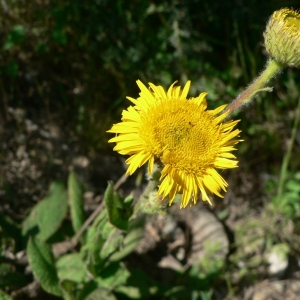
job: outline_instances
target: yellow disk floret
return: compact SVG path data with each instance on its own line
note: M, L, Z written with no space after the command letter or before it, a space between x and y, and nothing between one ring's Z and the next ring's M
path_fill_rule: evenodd
M200 195L204 201L210 201L208 194L215 194L221 197L220 190L226 191L227 183L219 174L215 168L224 169L237 167L237 162L231 151L235 150L233 146L240 141L234 139L240 131L234 128L238 121L232 121L222 122L229 113L220 114L224 109L226 104L214 110L207 110L207 104L205 99L206 93L201 93L198 97L187 99L190 82L186 84L183 90L179 87L171 86L167 92L160 86L156 86L150 83L150 89L146 88L141 82L137 81L141 91L139 99L128 98L134 105L123 111L122 122L114 125L109 132L116 133L116 137L112 138L109 142L116 142L115 150L124 155L131 155L126 162L129 166L126 173L131 174L139 167L148 162L148 172L152 173L154 161L162 166L161 181L158 192L163 198L169 198L170 205L176 194L181 193L182 197L181 207L186 207L192 200L192 205L197 202Z

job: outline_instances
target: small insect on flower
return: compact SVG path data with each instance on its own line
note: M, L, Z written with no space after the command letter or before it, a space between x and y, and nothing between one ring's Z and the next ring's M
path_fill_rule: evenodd
M148 161L148 173L152 174L154 163L162 167L158 193L163 199L168 198L171 205L176 194L182 194L181 208L196 203L201 195L202 199L211 203L209 195L215 194L221 197L221 190L226 191L227 183L215 169L237 168L236 158L231 152L235 150L234 146L241 140L235 139L241 132L233 127L240 121L231 121L221 122L228 116L229 112L221 113L227 105L220 106L214 110L207 110L206 93L201 93L198 97L187 99L187 95L190 87L190 81L187 82L183 89L173 83L167 92L160 86L149 83L149 90L139 79L137 83L141 91L137 99L126 97L134 104L122 112L122 122L113 125L109 132L117 135L108 142L116 142L114 150L123 155L130 155L126 162L129 166L126 174L131 174Z

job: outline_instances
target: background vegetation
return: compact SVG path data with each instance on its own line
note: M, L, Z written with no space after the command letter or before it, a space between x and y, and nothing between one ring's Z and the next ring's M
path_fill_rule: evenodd
M299 292L300 214L300 138L297 121L299 117L299 69L287 69L273 81L274 92L257 97L253 103L234 116L241 120L239 124L244 142L239 145L240 168L222 173L231 186L224 199L215 199L212 209L200 203L194 208L180 212L174 206L165 217L155 215L132 217L132 201L138 198L146 184L142 172L129 178L122 177L125 171L124 160L113 152L107 141L110 137L106 132L112 124L119 121L122 109L129 106L125 96L137 97L137 79L167 87L176 80L183 85L187 79L192 80L191 96L207 90L210 109L228 103L240 93L262 69L267 59L262 36L266 22L273 11L285 7L300 8L298 0L242 1L238 0L216 1L135 1L76 0L30 1L1 0L0 5L0 138L0 299L59 299L250 299L268 294L269 288L284 294L286 299L292 299L291 290ZM207 222L215 223L224 236L220 245L211 245L204 233ZM201 258L193 255L196 239L203 241ZM198 221L203 210L212 218L200 226ZM164 265L160 262L170 254L178 261ZM173 233L178 231L185 242L172 249L174 241L181 240ZM108 181L118 182L118 195ZM166 233L167 224L174 224L173 230ZM183 249L183 258L178 254Z

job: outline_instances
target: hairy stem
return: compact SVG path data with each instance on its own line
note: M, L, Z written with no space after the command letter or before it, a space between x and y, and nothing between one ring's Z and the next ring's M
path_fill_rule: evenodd
M232 102L226 109L227 112L228 110L232 112L237 109L243 105L248 103L252 100L254 96L260 92L267 91L272 91L272 87L265 87L266 85L269 81L271 79L279 72L284 68L281 64L270 58L268 61L264 70L248 87L245 91L244 91L234 100Z

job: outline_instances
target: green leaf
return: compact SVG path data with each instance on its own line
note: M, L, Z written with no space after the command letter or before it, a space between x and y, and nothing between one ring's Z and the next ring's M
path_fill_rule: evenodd
M75 294L74 296L74 292L76 289L76 283L70 280L64 280L60 282L59 285L61 289L63 298L65 300L72 300L76 299Z
M99 226L99 230L101 230L101 234L103 238L103 239L107 239L111 232L115 229L116 229L108 220L107 218L107 221L102 223L101 225L103 226Z
M32 269L33 273L35 277L39 282L43 289L49 293L57 296L61 296L61 291L58 284L58 278L55 266L53 253L52 253L50 245L42 241L40 241L34 237L30 237L27 247L27 252L29 260L29 263Z
M105 241L100 252L100 256L104 259L108 258L109 256L118 250L121 245L122 241L124 237L122 233L119 229L115 228L113 228L108 237Z
M83 286L79 291L77 298L77 300L84 300L88 299L86 297L92 293L92 292L98 288L98 286L96 282L92 280L89 281L83 284Z
M53 235L60 227L67 212L68 207L67 204L67 193L62 183L58 182L55 182L50 185L49 193L44 199L34 206L30 214L24 221L22 227L22 232L23 236L36 235L36 233L41 240L45 241Z
M130 271L130 276L126 282L126 285L121 285L115 288L114 291L119 293L119 292L126 295L129 299L149 299L151 295L154 296L160 289L162 293L162 295L166 287L161 286L161 287L154 283L153 282L150 278L144 271L137 269L131 268ZM157 297L157 299L162 298L164 297Z
M12 300L12 299L9 295L4 292L0 290L0 300Z
M6 40L3 46L3 50L5 51L8 50L15 45L21 42L23 39L25 35L25 30L24 26L20 25L15 25L7 36Z
M105 264L105 261L100 257L100 253L103 243L104 245L105 240L97 229L92 227L88 229L87 236L87 241L85 245L81 248L81 253L87 262L87 267L90 272L95 275L96 277Z
M132 214L132 207L128 207L128 203L129 201L124 204L123 200L122 200L114 190L112 182L111 184L110 182L106 190L104 197L105 204L108 212L109 220L114 226L122 230L127 230L128 228L128 220Z
M140 217L131 221L129 231L125 237L121 245L120 250L114 253L109 257L110 261L116 261L120 260L135 250L135 249L141 240L144 236L144 224L145 218L142 214Z
M108 224L110 225L110 232L114 227L108 222L107 211L103 210L95 219L92 225L88 228L87 232L86 241L85 245L81 248L81 251L84 255L86 252L89 260L97 261L98 260L100 251L105 240L108 235L106 236L103 235L103 229L107 223Z
M73 254L69 254L65 255L58 259L56 265L59 279L63 280L67 280L80 283L81 282L83 282L86 276L86 268L84 262L82 261L80 253L71 253Z
M37 222L37 209L38 203L31 211L28 217L23 221L22 226L22 235L26 237L29 237L30 235L34 235L38 234L39 230Z
M286 183L286 187L287 189L296 193L299 193L300 191L300 185L298 181L294 180L291 180Z
M49 193L37 206L37 222L39 229L39 233L38 235L41 240L45 241L53 235L60 227L62 222L66 215L68 207L67 204L67 193L65 188L61 182L55 182L51 184Z
M123 286L116 287L115 291L119 293L121 293L127 296L127 298L132 299L142 299L141 296L140 289L137 287L123 285Z
M76 233L79 231L83 224L85 220L85 215L83 205L83 201L84 189L79 180L78 177L75 172L71 172L69 176L68 181L68 185L69 201L71 213L72 223L73 228Z
M99 288L95 290L86 297L85 300L117 300L117 298L107 289Z
M99 285L99 287L106 288L112 290L113 288L117 286L124 285L129 277L131 275L130 274L123 264L118 262L119 263L113 263L109 265L104 269L102 271L96 279Z

